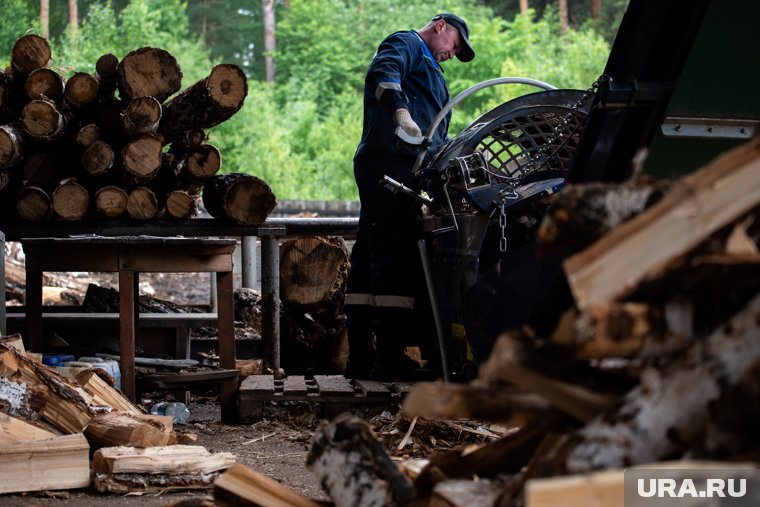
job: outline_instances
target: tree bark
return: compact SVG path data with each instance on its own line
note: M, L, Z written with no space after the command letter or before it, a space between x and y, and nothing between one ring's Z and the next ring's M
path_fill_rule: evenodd
M529 8L528 1L529 0L519 0L519 8L521 13L523 13L527 12L528 8Z
M602 1L600 0L591 0L591 8L590 6L591 18L594 20L598 20L600 19L601 11L601 7Z
M241 109L248 92L246 76L238 66L230 64L221 64L214 67L208 76L189 87L167 102L164 108L164 114L160 127L160 131L172 139L182 136L185 132L195 129L206 129L217 125L228 119Z
M558 0L558 10L560 26L560 34L564 36L567 32L569 27L568 0Z
M274 83L276 78L276 65L273 54L276 49L276 35L275 0L262 0L264 36L265 65L266 69L266 83Z
M118 85L122 100L130 100L137 97L146 96L151 96L162 103L170 96L179 90L181 85L182 72L174 56L161 48L143 47L128 53L118 64L117 71L119 76Z
M96 63L94 76L98 83L98 92L101 97L112 97L117 89L118 75L117 71L119 60L115 55L110 53L100 56Z
M203 188L203 202L208 212L215 218L225 218L241 224L261 226L276 205L276 197L267 183L257 177L240 173L233 173L214 176L208 179Z
M40 0L40 16L41 34L43 38L48 39L49 37L49 0Z

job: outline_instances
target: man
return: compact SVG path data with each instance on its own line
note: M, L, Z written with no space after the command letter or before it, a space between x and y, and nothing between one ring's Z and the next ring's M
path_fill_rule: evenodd
M425 134L436 116L450 98L440 63L455 57L464 62L471 61L475 55L469 41L469 28L463 19L451 13L443 13L436 16L420 30L399 31L387 37L381 44L369 67L365 81L363 134L354 157L354 173L359 192L361 207L357 239L352 251L345 303L349 345L349 358L345 376L351 378L372 378L376 380L414 380L416 363L404 355L404 348L427 327L432 327L432 322L420 322L421 307L427 298L416 239L416 221L418 204L408 197L388 191L379 184L384 174L413 189L417 187L411 172L419 147L404 145L394 131L399 127L410 136L416 137ZM450 113L429 137L428 153L435 153L446 140ZM376 350L371 344L375 336Z

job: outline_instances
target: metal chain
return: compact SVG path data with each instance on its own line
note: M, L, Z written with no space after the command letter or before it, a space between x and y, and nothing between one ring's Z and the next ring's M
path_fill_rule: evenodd
M501 234L499 242L499 248L501 253L505 253L507 249L507 241L506 232L507 220L507 216L505 211L506 199L502 197L500 204L500 209L499 222L500 230Z

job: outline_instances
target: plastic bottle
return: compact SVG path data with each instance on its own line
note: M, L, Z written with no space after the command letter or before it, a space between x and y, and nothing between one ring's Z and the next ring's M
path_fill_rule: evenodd
M189 418L190 412L184 403L178 402L159 402L151 407L150 413L154 415L161 415L172 416L174 423L186 423Z

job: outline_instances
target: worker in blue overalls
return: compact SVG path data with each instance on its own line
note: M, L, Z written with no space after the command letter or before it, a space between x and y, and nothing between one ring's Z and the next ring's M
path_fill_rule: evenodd
M356 241L352 251L345 302L349 348L349 357L345 375L350 378L371 378L375 380L413 380L418 377L420 365L404 355L404 348L426 327L432 327L432 321L420 322L421 299L425 299L424 280L416 239L416 221L419 204L406 196L392 193L379 184L384 174L416 191L418 186L411 173L419 148L402 143L395 132L400 127L408 136L417 137L426 133L435 118L450 98L440 63L455 57L466 63L475 57L469 41L469 27L463 19L453 14L445 13L436 16L421 29L395 32L382 41L369 67L365 81L363 133L354 158L354 173L359 192L361 208ZM450 116L450 112L429 137L428 153L435 153L446 140Z

